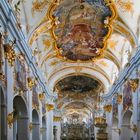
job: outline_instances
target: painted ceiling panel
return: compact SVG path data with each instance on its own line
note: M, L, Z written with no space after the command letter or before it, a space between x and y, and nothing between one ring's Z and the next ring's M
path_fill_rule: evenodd
M65 0L60 2L59 7L54 10L54 14L58 21L59 22L54 30L55 34L57 37L56 42L56 46L60 53L59 55L75 61L78 60L87 60L98 57L100 56L102 51L105 49L106 45L106 40L111 31L110 26L106 26L106 22L110 22L107 24L111 25L112 20L115 18L114 13L111 6L107 6L105 2L101 0L101 1L71 1L70 1Z

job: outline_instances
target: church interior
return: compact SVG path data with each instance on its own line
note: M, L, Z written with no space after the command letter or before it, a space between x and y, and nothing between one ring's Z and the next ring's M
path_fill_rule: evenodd
M140 0L0 0L0 140L140 140L140 48Z

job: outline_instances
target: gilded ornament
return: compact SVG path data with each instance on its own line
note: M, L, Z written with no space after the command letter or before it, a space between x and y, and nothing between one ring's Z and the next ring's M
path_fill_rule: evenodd
M28 86L31 90L34 85L35 84L35 80L34 80L30 77L27 78L28 84Z
M33 128L33 126L32 122L30 122L28 128L29 126L29 131L31 132Z
M4 82L5 83L6 82L5 75L2 73L0 73L0 80Z
M9 128L11 128L14 121L13 114L13 112L12 112L8 114L7 119L8 124Z
M45 93L41 93L37 96L39 96L39 100L41 101L45 99Z
M134 93L137 89L139 84L139 79L130 79L129 82L131 88Z
M51 46L51 41L46 39L47 40L43 40L43 43L46 47L47 48Z
M115 50L116 45L117 47L118 41L113 40L109 39L108 41L108 45L111 49Z
M54 116L53 119L54 122L60 122L61 121L61 117L57 116Z
M106 123L106 119L104 117L100 116L96 117L95 118L95 124L105 124Z
M112 105L110 103L109 105L105 105L104 107L104 111L109 112L109 114L112 110Z
M46 104L46 107L47 111L50 111L54 109L54 105L52 104Z
M132 124L132 127L129 128L134 132L135 135L137 132L137 125L136 124Z
M54 66L60 62L59 60L53 60L50 64L50 66Z
M116 0L116 5L118 5L122 10L124 12L133 14L134 10L134 3L130 0L125 1L121 0Z
M38 110L39 112L40 106L34 103L32 103L32 108Z
M122 95L117 95L117 103L120 104L122 103L122 99L123 99Z
M46 0L41 1L37 0L35 0L32 4L32 16L34 16L34 13L37 12L41 12L49 2Z
M13 66L15 61L16 55L15 50L14 52L13 46L15 43L15 41L13 41L11 45L10 43L4 44L4 48L5 56L11 66Z

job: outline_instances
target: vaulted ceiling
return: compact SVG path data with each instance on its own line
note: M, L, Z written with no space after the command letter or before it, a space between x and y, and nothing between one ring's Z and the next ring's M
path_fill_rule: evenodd
M117 0L113 1L101 0L11 0L10 2L17 18L19 24L23 32L36 60L38 66L41 71L47 86L49 87L51 93L56 92L58 93L58 98L56 101L56 108L62 111L66 116L73 113L84 114L85 116L94 110L96 110L99 94L107 94L112 85L117 79L119 74L124 68L136 50L140 39L140 1L136 0Z

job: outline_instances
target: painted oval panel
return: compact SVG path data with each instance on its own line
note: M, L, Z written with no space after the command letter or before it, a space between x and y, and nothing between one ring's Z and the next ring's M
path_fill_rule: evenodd
M54 32L57 37L56 42L56 46L60 53L60 56L66 57L68 59L76 61L77 60L88 60L99 57L105 48L106 47L105 43L110 33L110 25L114 15L111 7L112 3L107 5L103 0L84 0L86 1L80 0L73 0L69 1L67 0L63 0L62 2L61 0L59 6L55 9L54 14L58 21L57 22L57 26L54 31Z

